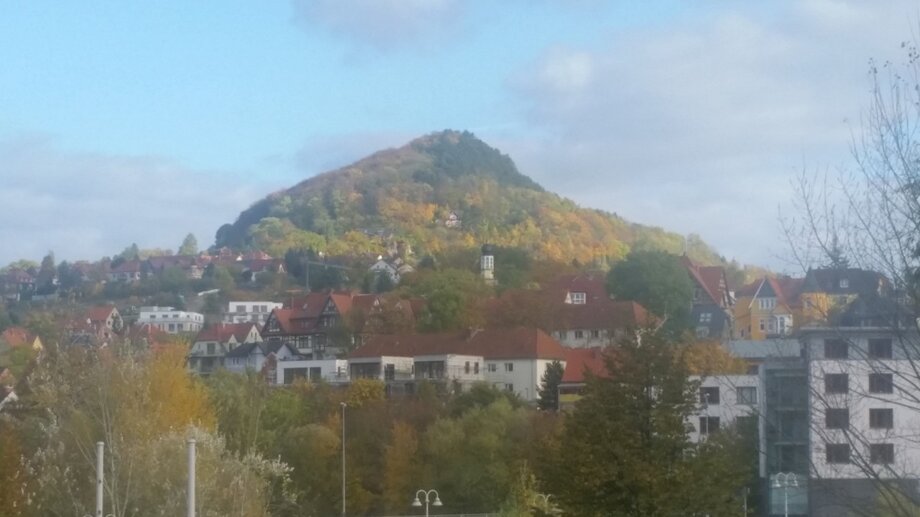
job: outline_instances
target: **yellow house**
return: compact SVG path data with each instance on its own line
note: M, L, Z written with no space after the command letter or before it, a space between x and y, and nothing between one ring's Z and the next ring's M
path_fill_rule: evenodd
M859 296L884 296L890 289L890 282L881 273L855 268L822 268L808 270L802 288L800 326L819 324L826 324Z
M761 340L788 335L796 328L796 314L800 309L799 293L804 280L786 277L778 278L764 277L737 290L734 308L735 323L733 335L734 339Z

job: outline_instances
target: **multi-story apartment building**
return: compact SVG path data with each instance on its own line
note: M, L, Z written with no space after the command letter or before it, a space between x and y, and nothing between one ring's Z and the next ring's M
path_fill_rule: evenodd
M172 334L194 332L198 332L203 328L204 322L204 316L200 313L176 310L172 307L144 306L139 309L139 315L136 324L141 325L148 324L161 330Z
M282 308L282 303L267 301L232 301L228 303L227 312L223 314L223 322L228 324L241 323L256 323L263 326L273 310Z

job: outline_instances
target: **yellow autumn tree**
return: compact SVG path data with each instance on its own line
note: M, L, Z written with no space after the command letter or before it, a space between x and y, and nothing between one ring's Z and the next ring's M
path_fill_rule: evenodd
M409 499L406 495L411 493L416 484L417 479L415 474L418 470L418 463L416 456L418 449L418 437L412 426L403 422L397 422L393 424L390 442L386 447L384 461L384 476L383 496L385 507L389 513L402 514L407 508Z
M717 342L698 342L688 345L685 349L683 358L691 375L723 375L742 374L746 373L748 366L744 360L733 356Z

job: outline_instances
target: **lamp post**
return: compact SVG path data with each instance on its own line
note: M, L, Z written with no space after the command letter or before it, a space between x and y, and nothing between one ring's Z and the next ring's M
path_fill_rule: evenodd
M411 503L413 507L421 507L422 505L420 498L420 494L424 494L425 498L425 516L429 517L429 509L430 495L433 494L435 495L435 499L430 504L436 507L443 506L437 491L433 489L428 491L421 489L416 492L415 500Z
M781 472L775 475L773 485L772 483L772 488L777 489L782 488L784 495L784 517L789 517L788 500L788 488L792 487L794 488L798 487L797 478L794 473L783 473Z
M346 402L341 402L341 411L342 415L341 419L342 429L342 456L341 460L342 468L341 488L342 494L342 517L346 516L346 459L345 452L346 452L345 445L345 410L347 406Z

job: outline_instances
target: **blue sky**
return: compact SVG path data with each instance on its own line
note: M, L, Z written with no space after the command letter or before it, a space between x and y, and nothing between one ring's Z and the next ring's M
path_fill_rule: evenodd
M804 167L846 167L850 137L868 100L868 59L902 59L898 44L912 36L917 3L809 0L770 3L769 9L746 2L636 2L588 0L283 0L204 2L49 1L0 3L0 200L9 215L0 220L0 265L19 258L39 259L48 249L69 260L114 254L133 241L144 247L176 247L189 230L207 245L218 227L264 194L435 129L468 129L512 156L526 175L583 205L614 211L632 220L701 235L729 257L782 268L778 212L790 195L789 179Z

